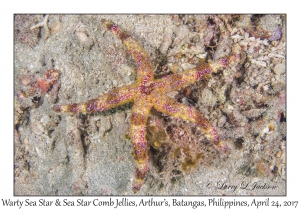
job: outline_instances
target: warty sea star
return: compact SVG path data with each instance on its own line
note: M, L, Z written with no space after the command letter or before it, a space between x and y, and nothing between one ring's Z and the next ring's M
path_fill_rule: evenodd
M159 79L154 79L153 66L149 56L140 44L135 41L129 34L119 28L113 23L106 20L102 20L103 25L120 39L127 49L137 64L137 82L133 84L118 88L108 93L101 95L97 98L81 103L76 103L68 105L55 105L54 110L58 112L65 112L80 113L84 114L104 111L124 104L130 102L134 102L132 110L130 125L130 132L136 168L135 178L133 184L133 192L139 191L149 171L148 162L148 154L149 146L146 139L146 125L151 108L155 108L158 111L170 116L177 117L191 122L196 124L217 147L222 147L216 130L208 120L198 111L192 106L182 104L167 96L167 93L184 88L206 77L212 73L227 67L228 65L239 61L239 55L235 54L231 56L222 58L212 63L199 66L191 70L187 70L180 74L178 73L165 76Z

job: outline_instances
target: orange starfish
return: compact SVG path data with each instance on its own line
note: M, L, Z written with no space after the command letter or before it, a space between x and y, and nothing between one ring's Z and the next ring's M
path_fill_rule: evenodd
M219 70L225 68L230 64L239 60L239 54L222 58L215 62L199 66L194 69L186 71L180 74L172 74L159 79L154 79L153 67L150 58L142 46L138 43L127 33L111 22L102 19L104 26L119 38L126 47L137 64L137 82L133 84L119 88L96 98L83 103L76 103L68 105L55 105L54 109L58 112L88 113L99 112L119 106L129 102L134 102L130 124L130 132L136 165L135 179L133 185L133 192L139 191L149 171L148 164L148 154L149 146L146 139L146 125L151 108L153 108L165 114L193 122L200 127L202 131L206 133L206 137L210 139L217 146L221 146L217 132L210 122L204 118L202 114L193 107L188 105L179 103L166 95L170 92L181 89L198 81Z

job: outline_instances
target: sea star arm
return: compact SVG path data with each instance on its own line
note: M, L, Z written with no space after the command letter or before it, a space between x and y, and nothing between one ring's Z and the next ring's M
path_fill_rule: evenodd
M214 73L221 69L223 69L227 67L227 66L236 62L239 60L239 56L240 55L236 54L235 55L222 58L209 64L206 64L202 65L190 70L187 70L180 74L174 74L168 75L160 79L154 80L156 81L151 82L150 86L152 90L154 90L155 95L157 93L162 94L160 93L165 93L181 89L198 81L205 78L212 73Z
M174 74L168 75L154 81L150 84L151 89L152 89L154 94L160 94L167 93L172 91L179 90L192 84L199 80L200 80L206 77L211 74L212 70L208 65L204 65L206 66L201 66L194 68L196 69L188 70L186 71L181 74Z
M141 45L137 42L126 32L121 29L116 25L113 23L106 20L102 20L102 22L105 27L119 38L126 47L129 52L135 61L137 65L138 69L137 74L137 83L144 85L150 80L153 80L154 76L153 71L153 66L150 58L147 53Z
M90 100L86 102L69 104L67 105L55 105L53 109L57 112L62 112L83 113L83 114L90 113L104 111L124 104L133 101L133 99L135 95L137 87L133 84L134 85L130 85L122 87L105 94L101 95L97 98Z
M210 68L211 68L213 73L216 73L217 71L228 67L229 65L238 63L240 60L240 54L234 53L236 54L234 54L230 56L226 56L219 59L215 61L208 64Z
M133 153L136 165L136 170L135 177L133 185L133 191L135 192L139 191L144 181L149 170L148 165L148 151L149 147L147 143L146 136L146 126L148 118L152 105L149 101L142 98L138 98L140 99L136 99L132 110L131 121L130 126L131 124L130 130L132 141L133 149Z
M158 100L154 103L154 108L159 111L167 115L177 117L182 119L187 120L195 124L200 127L202 131L206 133L206 137L211 140L214 144L218 146L219 144L219 137L215 129L209 121L198 111L193 107L188 105L176 102L175 100L167 96L165 96L161 95Z

